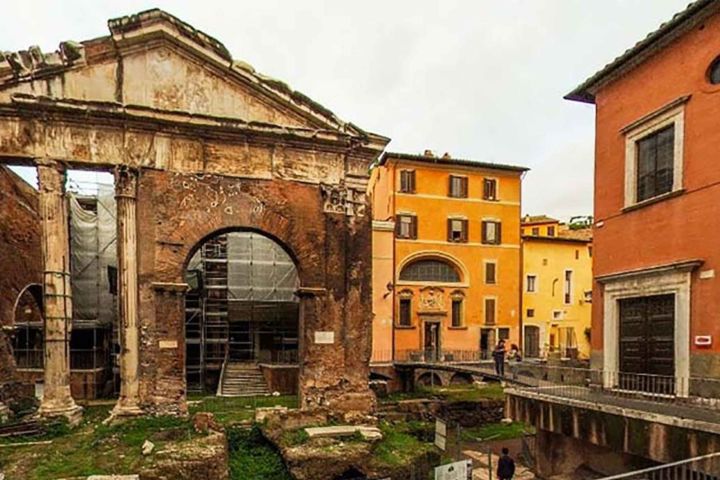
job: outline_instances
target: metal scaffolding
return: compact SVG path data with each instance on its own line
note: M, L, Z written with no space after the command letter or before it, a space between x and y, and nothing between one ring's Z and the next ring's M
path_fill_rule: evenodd
M246 232L234 232L213 237L200 247L189 263L186 276L191 289L186 296L186 368L189 391L200 391L213 388L212 383L216 381L223 364L227 359L259 363L296 363L298 342L298 300L295 294L298 286L297 270L290 256L274 241L258 233Z

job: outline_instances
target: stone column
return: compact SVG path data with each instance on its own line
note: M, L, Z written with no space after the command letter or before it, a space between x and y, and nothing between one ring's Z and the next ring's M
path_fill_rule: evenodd
M42 233L41 237L43 268L43 299L45 329L44 350L44 382L43 397L38 413L44 417L66 416L72 424L80 420L82 409L76 405L72 397L70 387L70 365L69 344L72 325L72 303L70 273L70 261L68 212L65 194L65 168L56 161L37 161L37 168L39 183L39 202Z
M138 277L136 197L137 191L137 172L126 168L118 168L115 172L115 184L117 212L118 300L118 322L120 346L120 353L119 357L121 386L119 399L112 412L113 416L129 416L141 414L139 398L139 366Z

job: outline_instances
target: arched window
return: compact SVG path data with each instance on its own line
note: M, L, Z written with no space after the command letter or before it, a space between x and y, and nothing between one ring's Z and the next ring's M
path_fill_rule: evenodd
M437 259L422 259L411 262L402 269L399 278L403 281L443 282L446 283L460 283L460 276L455 267L445 261Z
M711 84L716 85L720 84L720 56L718 56L711 64L708 70L708 79Z

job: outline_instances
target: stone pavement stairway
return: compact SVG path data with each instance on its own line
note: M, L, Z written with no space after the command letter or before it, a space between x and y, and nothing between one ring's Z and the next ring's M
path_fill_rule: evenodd
M232 397L255 396L262 396L270 394L266 381L262 372L258 365L253 363L228 362L225 366L221 380L221 387L219 392L219 396Z
M488 453L484 452L469 450L465 450L461 453L467 458L472 459L473 463L473 480L497 480L496 473L497 465L499 460L499 456L494 454L489 458ZM532 480L536 479L534 473L527 468L516 462L516 470L513 480ZM492 468L488 468L490 460L492 463ZM492 470L492 476L490 471Z

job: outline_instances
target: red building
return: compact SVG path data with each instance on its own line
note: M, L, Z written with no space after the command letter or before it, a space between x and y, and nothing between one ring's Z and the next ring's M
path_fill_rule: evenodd
M645 378L659 382L679 396L707 395L706 378L720 375L720 152L720 0L698 0L567 95L567 99L596 105L594 272L592 339L592 367L604 369L606 383L616 381L617 372L662 376Z

